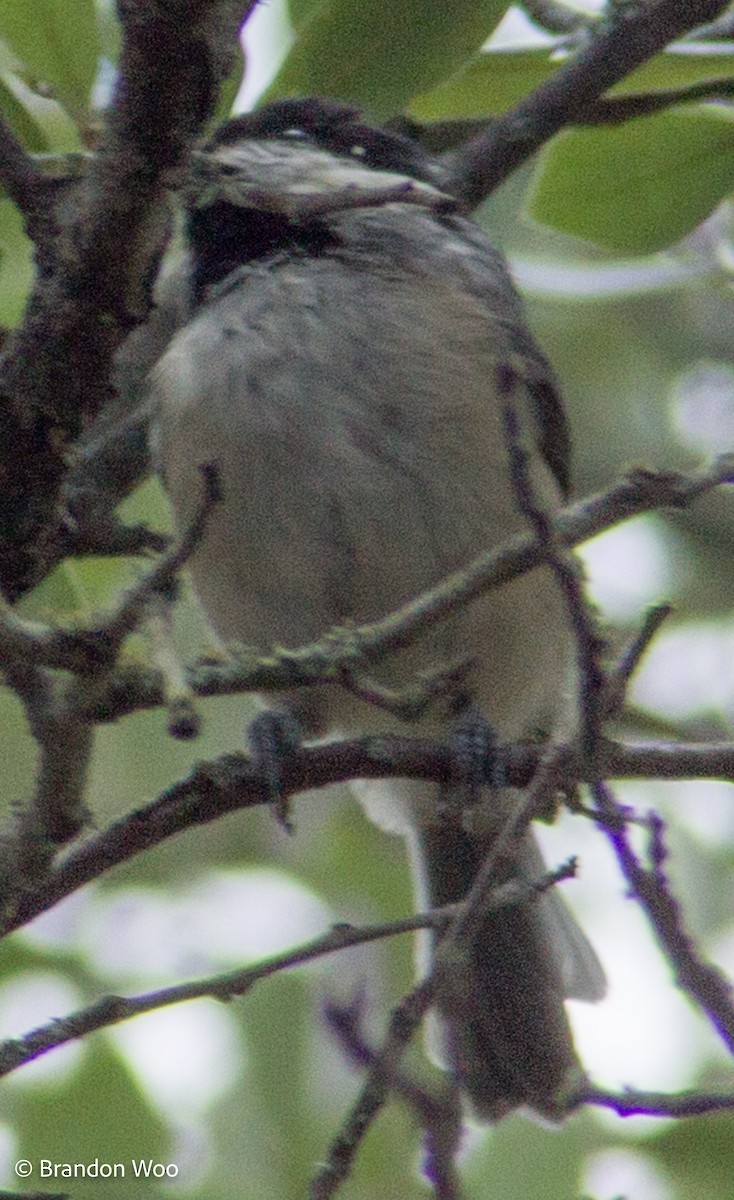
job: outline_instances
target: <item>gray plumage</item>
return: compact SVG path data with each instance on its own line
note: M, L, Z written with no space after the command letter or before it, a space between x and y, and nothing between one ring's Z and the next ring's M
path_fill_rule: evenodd
M509 399L517 411L536 489L550 509L557 507L567 480L569 443L551 371L526 329L522 309L501 257L474 223L443 205L440 168L422 171L420 202L384 203L309 216L303 197L388 187L409 179L398 170L348 154L348 144L337 154L282 130L249 143L246 117L230 142L211 148L188 195L193 215L216 216L211 229L192 228L199 309L173 340L151 376L150 395L157 417L155 452L180 529L194 516L201 492L200 462L218 461L224 495L191 562L193 582L207 618L221 641L297 646L318 638L333 625L377 620L485 550L526 527L513 494L502 424L502 407ZM569 995L598 999L604 982L596 957L555 892L539 902L489 916L456 988L438 1004L443 1015L445 1056L480 1117L494 1119L523 1104L551 1119L563 1115L566 1093L580 1073L562 1000ZM471 654L473 699L502 740L572 722L571 640L561 598L549 571L540 569L481 599L386 662L379 675L392 685L408 682L414 672ZM366 809L381 824L408 836L423 903L444 903L464 896L507 811L508 792L494 792L463 820L447 817L434 786L397 781L358 787ZM406 730L392 718L333 687L272 698L293 708L307 733ZM536 879L545 869L531 833L502 874ZM262 233L245 245L233 231L244 213ZM418 731L447 736L447 714L433 713ZM215 178L227 163L220 193ZM226 251L210 244L221 235Z

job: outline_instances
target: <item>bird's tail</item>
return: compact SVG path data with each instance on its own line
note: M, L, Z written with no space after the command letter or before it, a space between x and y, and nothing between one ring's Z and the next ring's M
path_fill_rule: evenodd
M495 1121L517 1108L527 1107L546 1120L560 1120L568 1110L570 1096L583 1078L563 1000L568 995L597 1000L604 992L604 977L596 956L555 889L543 896L489 912L468 947L459 949L444 977L436 1005L440 1018L442 1055L479 1119ZM415 847L424 901L435 907L465 898L491 845L491 838L470 833L448 821L422 828ZM511 860L498 864L497 886L510 880L538 881L545 869L533 834L527 833Z

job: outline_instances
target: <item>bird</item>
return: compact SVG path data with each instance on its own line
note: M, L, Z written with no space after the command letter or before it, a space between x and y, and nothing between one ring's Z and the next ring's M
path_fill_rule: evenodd
M318 98L280 100L225 122L195 157L185 194L187 313L147 378L153 453L180 532L190 527L201 499L201 466L215 462L222 492L189 563L195 593L214 635L222 644L299 647L331 630L380 620L486 550L527 529L509 463L505 416L511 405L537 501L552 515L562 504L570 484L570 438L559 390L550 365L533 340L504 258L457 200L446 167L410 137L369 122L349 103ZM595 952L555 888L536 898L487 912L454 974L450 995L437 994L438 1054L477 1120L492 1123L520 1108L553 1123L565 1117L583 1077L564 999L600 1000L605 977ZM454 613L379 663L380 683L399 689L426 671L467 658L470 704L498 739L510 741L574 723L573 641L564 603L550 567L541 566ZM512 789L489 786L472 806L456 805L434 782L380 779L355 785L366 812L379 826L406 838L420 906L442 906L465 898L511 811ZM393 713L339 687L321 685L263 697L270 710L295 721L304 738L397 732L450 738L454 718L448 700L406 725ZM497 883L538 881L546 870L532 829L497 863Z

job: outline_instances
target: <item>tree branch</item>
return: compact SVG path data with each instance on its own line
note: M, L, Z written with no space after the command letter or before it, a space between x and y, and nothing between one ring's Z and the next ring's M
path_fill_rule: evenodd
M10 1039L0 1043L0 1077L49 1051L72 1040L138 1015L174 1004L207 997L223 1001L245 995L254 984L273 975L344 949L422 929L443 930L456 914L456 905L447 905L408 917L371 925L355 926L343 921L309 942L244 969L172 986L133 997L108 996L66 1018L58 1019L18 1039ZM551 887L575 874L575 863L571 861L535 881L512 880L494 889L487 899L488 911L496 911L536 899Z
M602 739L607 683L602 661L605 645L584 595L584 580L580 562L557 537L552 516L541 502L533 486L531 460L521 441L521 431L515 410L509 404L504 411L504 431L507 444L510 473L518 509L528 521L544 551L544 558L551 570L564 602L574 642L577 664L578 696L575 708L579 731L578 738L582 762L592 755Z
M510 853L513 845L527 828L549 790L557 784L563 752L561 747L551 746L542 759L527 793L517 798L481 866L466 898L455 906L455 912L434 952L432 968L393 1010L383 1044L371 1061L361 1092L332 1142L326 1161L313 1178L309 1200L331 1200L350 1173L357 1152L368 1130L386 1102L392 1082L407 1048L437 997L450 996L465 985L465 976L461 968L466 952L486 918L496 884L497 864Z
M629 817L605 779L603 727L608 708L609 689L602 660L603 644L597 633L595 618L583 592L580 577L570 556L555 547L551 522L535 496L526 456L519 444L519 434L510 409L506 417L510 467L519 506L548 546L547 558L565 600L577 651L580 778L589 782L599 825L610 840L624 878L645 912L682 989L707 1014L729 1049L734 1054L734 990L720 971L704 960L686 931L680 906L671 893L664 869L667 854L662 820L655 813L648 816L650 867L644 867L632 847L627 830ZM638 651L633 645L632 662ZM536 788L535 780L528 795Z
M643 92L600 99L577 115L574 121L575 125L615 125L637 118L655 114L674 105L706 100L730 98L734 93L734 80L730 77L719 77L698 83L652 92Z
M651 866L645 868L633 849L627 831L628 815L607 784L600 781L592 784L592 792L601 827L610 841L622 873L635 897L646 914L657 940L673 969L679 986L709 1018L729 1050L734 1054L734 991L731 984L717 968L704 961L684 927L684 920L680 905L671 893L664 871L665 852L662 820L654 813L648 820Z
M389 1075L389 1085L392 1091L410 1106L425 1134L426 1150L424 1173L433 1186L434 1193L439 1200L461 1200L462 1191L456 1165L461 1135L461 1106L456 1089L447 1086L437 1095L415 1081L402 1071L392 1071ZM361 1068L376 1069L379 1053L369 1043L361 1028L362 1006L359 997L346 1005L329 1002L325 1005L325 1014L328 1026L351 1061ZM313 1184L311 1196L318 1195Z
M631 641L607 678L604 701L607 716L617 715L623 707L629 683L647 649L663 623L671 614L673 610L671 604L665 603L654 606L648 610L641 628Z
M597 15L582 12L575 8L550 0L522 0L521 7L535 24L551 33L564 35L581 33L599 19Z
M734 1109L734 1094L710 1093L690 1091L674 1094L638 1091L630 1088L619 1094L590 1086L580 1094L579 1102L608 1108L622 1117L642 1115L679 1118L689 1117Z
M120 72L102 146L86 174L61 201L58 214L61 226L54 270L39 274L22 323L0 365L0 583L7 598L17 597L39 580L58 556L59 524L58 498L69 446L108 399L111 358L131 326L149 313L152 270L168 238L167 192L180 181L190 147L203 122L212 113L219 84L233 60L244 0L120 0L123 39Z
M500 586L546 561L548 550L546 543L530 532L484 554L382 621L347 631L334 630L319 642L295 650L277 650L266 656L235 647L230 663L193 667L186 679L193 693L200 697L306 686L363 675L366 668L492 588ZM666 507L685 508L721 484L734 482L734 456L725 454L702 472L687 475L638 469L605 491L566 508L552 519L552 536L564 547L575 546L598 533L636 515ZM0 602L0 662L30 664L96 674L102 661L109 661L109 647L103 624L81 631L26 621ZM119 669L98 689L79 715L93 722L112 722L127 714L164 705L165 699L160 673L128 665ZM164 556L163 563L176 563L176 549Z
M151 802L131 812L75 849L53 870L42 886L24 894L0 930L0 935L19 927L105 872L169 838L215 820L231 812L270 803L271 795L260 771L245 754L229 754L213 761L197 764L187 777L171 786ZM355 779L406 778L444 782L452 778L453 763L450 749L431 740L383 735L378 737L304 747L289 756L281 771L284 797ZM663 779L720 778L734 780L734 743L715 745L644 744L624 745L606 740L601 768L607 778L658 778ZM537 746L497 747L497 763L511 787L526 788L537 768L540 752ZM566 751L561 785L583 782L582 768L569 746Z
M6 679L23 703L28 723L38 748L38 763L34 793L28 802L17 812L11 831L4 836L0 861L0 913L12 912L19 894L33 886L42 886L54 856L60 847L78 836L86 820L85 788L93 741L90 724L76 717L74 695L80 685L77 679L50 679L40 669L15 665L5 670Z
M445 914L442 910L375 925L362 927L340 924L308 943L247 968L169 987L131 997L107 996L65 1018L58 1018L17 1039L10 1039L0 1044L0 1078L53 1049L103 1028L107 1028L136 1016L178 1003L196 999L211 998L225 1002L244 995L258 982L274 974L346 948L420 929L440 926L450 916L450 908Z
M704 22L715 20L726 6L728 0L645 0L637 3L619 3L610 8L609 20L597 22L587 43L548 79L469 142L445 157L453 189L473 209L492 192L515 170L562 128L572 123L607 91L671 42Z
M279 650L266 657L246 653L243 662L189 674L189 684L196 695L229 694L244 691L278 690L342 679L344 672L358 674L416 638L492 588L500 586L546 561L547 545L533 533L517 536L498 549L490 550L383 620L354 629L332 631L321 642L293 650ZM734 456L726 455L699 474L686 476L671 472L636 471L607 491L562 511L553 520L553 535L563 547L570 547L633 516L662 507L685 507L723 482L734 482ZM130 671L111 681L109 693L99 696L94 711L84 715L93 720L114 720L125 713L160 705L163 701L159 680L142 671Z
M365 1082L357 1099L330 1145L326 1162L319 1166L309 1188L309 1200L330 1200L349 1176L357 1153L367 1132L387 1100L391 1084L407 1046L419 1027L434 999L433 974L419 982L413 990L404 996L392 1012L384 1042L370 1063Z
M37 252L42 261L58 231L52 212L54 183L43 175L17 138L4 118L0 115L0 184L23 216L26 230L30 239L36 243Z

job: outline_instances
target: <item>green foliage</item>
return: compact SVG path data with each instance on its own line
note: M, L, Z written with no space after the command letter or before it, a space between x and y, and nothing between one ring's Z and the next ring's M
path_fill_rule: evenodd
M37 87L31 85L29 73L23 63L0 40L0 110L28 150L39 152L54 150L58 152L78 149L81 145L79 131L74 120L58 101L42 94Z
M289 6L296 37L268 91L267 95L325 94L362 103L373 115L384 118L404 109L420 121L459 119L500 114L557 71L563 60L562 40L537 48L521 47L479 49L503 13L504 5L482 3L447 5L408 0L401 4L355 5L352 0L325 0L321 3L293 3ZM617 128L591 128L564 132L550 142L541 157L530 209L532 219L562 232L592 241L619 254L649 253L680 240L713 211L732 187L729 111L709 104L634 121ZM685 87L725 74L733 59L728 46L715 53L699 47L695 53L667 50L631 74L612 94L619 96Z
M37 95L13 72L5 72L0 80L0 107L10 125L30 151L47 152L57 141L61 142L63 133L69 133L71 144L64 148L76 149L77 141L73 127L69 127L62 109L54 102Z
M226 1009L247 1053L243 1077L195 1118L210 1145L202 1180L186 1192L193 1200L288 1200L305 1194L306 1182L357 1091L360 1079L331 1044L318 1017L324 995L353 995L364 982L374 1040L414 975L412 943L406 937L264 983ZM700 104L615 127L566 131L496 197L486 213L499 240L527 267L594 269L609 283L609 260L568 237L594 241L620 258L672 247L730 195L734 126L728 109ZM686 466L693 454L677 435L669 394L677 373L697 357L729 355L734 327L734 296L718 266L694 282L649 284L647 295L619 288L580 305L549 283L530 305L531 322L564 381L577 447L579 491L602 487L632 460ZM560 42L538 47L480 49L508 7L499 0L287 0L295 40L270 88L270 95L318 92L362 103L377 117L405 110L421 122L500 114L559 69ZM138 886L167 896L223 867L235 872L273 863L318 897L341 920L378 920L405 913L411 905L403 847L368 825L353 805L329 794L294 804L296 835L288 839L264 813L245 812L183 834L104 877L98 894L123 900ZM630 1144L659 1164L674 1182L670 1200L730 1200L732 1174L732 1117L673 1123L644 1137L629 1122L603 1123L584 1113L557 1133L514 1119L471 1143L462 1166L468 1200L567 1200L580 1194L586 1161L598 1150ZM103 56L113 61L120 43L112 5L82 0L3 0L0 4L0 110L30 152L62 152L80 148L95 117L91 99ZM123 1056L104 1034L94 1036L73 1074L60 1081L0 1087L0 1117L16 1136L18 1155L67 1161L142 1157L169 1160L175 1132L168 1116L137 1086ZM202 705L205 731L194 747L166 739L164 714L145 713L100 731L88 798L96 827L102 828L189 771L192 763L242 746L248 713L238 698ZM730 557L720 553L731 537L732 505L713 500L694 514L658 519L676 578L678 611L687 619L728 619L733 584ZM419 1199L428 1193L419 1173L416 1128L409 1113L394 1100L371 1132L344 1200ZM0 988L34 970L54 971L72 979L86 1001L120 987L120 978L90 960L84 923L94 919L94 897L78 922L67 908L63 950L51 950L20 933L2 948ZM25 603L24 614L37 618L88 619L139 567L95 561L64 567ZM663 52L614 89L619 94L689 85L731 70L731 46L720 53ZM0 324L17 323L32 274L30 249L17 212L0 200ZM0 696L0 758L8 806L29 793L35 767L33 745L18 701ZM730 920L730 845L712 851L706 934ZM129 1181L73 1183L73 1199L158 1195ZM126 517L162 525L160 490L142 490L128 505ZM175 980L203 971L215 929L205 930ZM183 636L194 657L202 643L201 628L184 605ZM239 83L239 69L224 87L218 115L227 114ZM419 1077L436 1078L417 1046L412 1065ZM731 711L721 707L718 734L733 737ZM166 935L151 924L141 943Z
M553 74L558 64L553 62L551 48L545 47L534 49L512 49L485 52L473 58L462 70L443 80L433 90L412 96L410 103L410 114L420 121L481 117L500 114Z
M631 255L652 253L680 240L707 217L730 192L734 183L734 114L732 109L713 105L698 105L633 120L615 128L563 131L543 153L529 203L529 213L535 220L567 233L587 239L617 253Z
M378 0L369 4L355 4L353 0L326 0L316 6L309 6L294 45L271 86L270 95L322 94L363 103L377 118L385 118L403 110L413 95L433 87L464 65L493 30L508 6L501 0L411 0Z
M13 326L22 314L26 294L32 278L31 248L23 230L22 219L13 205L7 199L0 199L0 325Z
M126 1175L102 1181L94 1177L70 1179L43 1180L42 1187L70 1194L74 1200L97 1200L107 1192L123 1200L140 1200L141 1195L154 1196L153 1188L143 1186L133 1173L131 1159L168 1163L170 1159L170 1140L164 1124L149 1103L144 1100L126 1068L104 1037L99 1037L59 1094L56 1088L30 1088L14 1095L13 1118L21 1132L16 1155L38 1165L44 1159L54 1163L89 1164L97 1158L104 1163L123 1163Z
M434 90L412 97L409 111L418 121L489 116L502 113L555 73L564 60L558 43L536 47L516 47L490 48L471 59L463 69L446 78ZM627 76L610 94L619 96L642 92L654 92L697 84L710 78L725 75L731 64L731 56L724 54L694 54L667 50Z
M87 112L91 88L96 76L99 52L96 24L95 0L35 0L31 5L25 0L4 0L0 17L0 36L18 57L37 84L49 86L60 103L79 120Z
M730 1115L711 1115L694 1122L677 1122L648 1143L652 1159L660 1161L675 1178L679 1200L723 1200L729 1193L734 1172L734 1147L732 1143L732 1123Z

